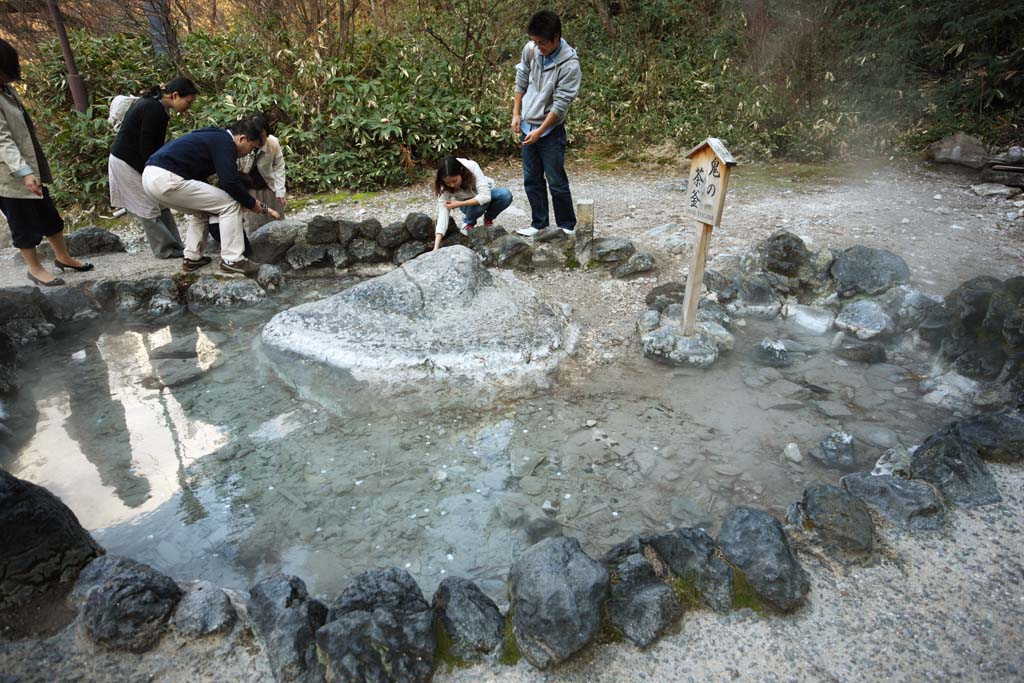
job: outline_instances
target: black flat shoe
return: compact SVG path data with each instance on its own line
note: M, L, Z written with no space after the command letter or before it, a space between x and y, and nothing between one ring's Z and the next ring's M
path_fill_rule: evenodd
M66 269L81 272L86 272L91 270L95 267L90 263L86 263L81 266L76 266L65 264L60 261L55 259L54 263L55 267L59 268L63 273Z
M40 280L35 277L30 273L26 273L29 280L38 285L46 287L61 286L66 284L62 278L55 278L49 282L45 282Z

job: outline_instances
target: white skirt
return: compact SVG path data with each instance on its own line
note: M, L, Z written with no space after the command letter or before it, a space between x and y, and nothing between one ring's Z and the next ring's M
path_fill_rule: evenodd
M161 212L161 206L147 195L143 188L141 174L126 162L110 154L108 161L108 176L111 205L116 208L123 208L132 214L141 218L155 219L159 217Z

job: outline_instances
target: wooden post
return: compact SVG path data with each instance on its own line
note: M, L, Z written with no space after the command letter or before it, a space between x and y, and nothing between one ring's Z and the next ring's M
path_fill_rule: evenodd
M687 212L699 225L699 232L694 248L685 291L684 314L681 321L682 336L693 336L703 278L711 235L714 227L720 223L730 168L737 163L718 138L708 138L687 154L691 161L690 177L687 189Z
M586 266L592 259L592 244L594 237L594 200L579 200L576 205L577 223L575 229L575 237L576 241L575 250L576 260L582 266Z
M682 331L684 336L693 336L702 283L713 226L706 223L700 223L698 239L693 252L686 285L685 296L686 304L682 321Z

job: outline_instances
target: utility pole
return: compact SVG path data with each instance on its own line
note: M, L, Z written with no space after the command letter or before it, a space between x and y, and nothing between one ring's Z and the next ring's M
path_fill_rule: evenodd
M88 107L88 100L83 79L79 74L66 32L63 18L56 0L47 0L47 4L62 50L67 69L67 78L75 108L80 112L85 112Z

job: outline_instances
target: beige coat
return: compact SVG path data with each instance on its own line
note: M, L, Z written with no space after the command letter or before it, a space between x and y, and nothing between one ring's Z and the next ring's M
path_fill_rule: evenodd
M20 101L12 87L0 88L0 163L0 196L11 198L41 199L26 188L23 179L26 175L35 174L42 184L52 183L52 177L46 159L33 143L32 135L26 121Z
M254 162L264 180L277 198L282 198L286 196L286 182L285 165L282 149L278 139L274 135L269 135L261 150L251 153L240 158L237 165L239 171L249 173L253 166Z

